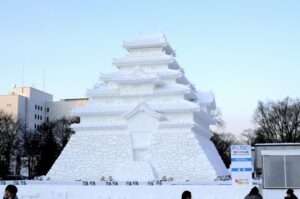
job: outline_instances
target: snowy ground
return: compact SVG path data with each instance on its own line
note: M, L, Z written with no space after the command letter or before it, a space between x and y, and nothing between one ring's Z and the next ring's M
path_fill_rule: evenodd
M193 199L243 199L252 187L243 187L228 185L154 185L136 185L128 186L130 185L107 186L96 182L96 185L82 185L82 183L55 183L35 182L31 181L24 185L17 185L18 189L18 195L20 199L81 199L85 198L94 199L167 199L180 199L183 191L188 190L192 192ZM282 199L285 195L285 190L264 190L264 199ZM8 184L13 182L6 182L6 185L1 185L0 186L0 194L3 194L5 187Z

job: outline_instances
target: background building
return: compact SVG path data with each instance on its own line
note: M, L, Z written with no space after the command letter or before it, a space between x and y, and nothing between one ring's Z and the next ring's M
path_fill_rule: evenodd
M73 99L64 99L60 101L54 102L53 99L53 95L43 91L30 87L16 87L14 84L11 92L6 95L0 95L0 110L3 110L4 112L13 114L16 118L26 123L27 127L31 129L37 129L43 122L47 122L56 119L58 119L64 116L67 117L71 116L71 111L73 107L77 107L82 105L87 102L87 98Z
M62 118L63 117L70 117L72 109L76 107L79 107L86 104L88 100L88 98L75 98L73 99L63 99L59 101L49 102L46 103L46 105L49 110L47 113L47 118L49 118L49 120L53 120Z
M254 170L257 175L258 176L263 178L263 187L266 188L300 188L300 172L298 165L300 161L300 143L260 143L255 145L254 162ZM273 174L276 173L276 175Z

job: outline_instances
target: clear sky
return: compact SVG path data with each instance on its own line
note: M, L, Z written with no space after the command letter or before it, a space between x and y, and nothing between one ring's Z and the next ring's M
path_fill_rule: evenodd
M176 49L178 63L185 69L187 78L200 90L211 90L215 93L217 105L220 108L227 126L227 131L237 134L248 128L252 127L251 121L258 100L277 100L288 96L296 98L300 96L299 84L300 72L300 0L251 0L187 1L165 0L138 1L62 0L25 0L2 0L0 6L0 94L7 94L14 83L18 86L22 86L22 65L24 65L24 86L33 86L53 94L56 101L62 98L85 97L86 88L91 88L98 80L100 73L111 72L116 70L111 64L113 57L122 57L126 52L121 46L123 40L131 40L138 34L154 34L164 32L173 48Z

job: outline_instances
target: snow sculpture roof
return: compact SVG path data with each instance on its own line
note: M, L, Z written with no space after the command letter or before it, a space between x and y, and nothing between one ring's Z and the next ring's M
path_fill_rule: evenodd
M191 91L190 88L184 85L177 84L179 85L166 85L160 88L158 88L153 92L156 94L160 94L160 95L164 94L179 93L186 93Z
M188 87L181 85L166 85L168 86L159 87L156 89L155 89L153 94L145 94L145 96L148 95L164 95L173 94L188 93L191 95L193 95L193 94L188 92L190 92L190 90ZM106 96L111 97L115 96L114 97L120 96L120 90L118 89L96 89L92 90L87 90L87 96L90 97L104 97ZM128 96L131 94L127 94ZM125 94L121 95L124 96ZM134 82L129 82L132 83Z
M91 129L89 130L96 129L123 129L127 127L126 123L118 122L112 122L108 123L93 123L77 124L72 124L72 128L76 130L83 129Z
M136 114L136 113L140 111L144 111L153 117L157 118L161 120L165 118L165 117L157 112L152 110L149 105L144 102L140 102L142 103L139 103L136 107L129 111L123 114L122 117L126 118L126 119L131 117Z
M209 104L214 103L215 97L213 93L212 92L208 92L198 91L196 92L197 98L198 103L203 104Z
M175 52L171 47L167 41L165 34L161 33L160 34L148 36L139 35L132 41L124 41L122 46L128 50L135 48L141 48L158 47L164 47L164 48L168 54L174 54L175 56Z
M73 109L72 114L80 116L81 115L87 115L100 114L98 113L105 114L123 114L132 110L137 106L131 105L117 105L119 106L114 105L110 105L102 106L90 103L87 104L87 105ZM186 103L168 104L149 104L147 105L147 109L151 109L151 111L164 112L185 112L190 111L194 112L199 110L199 105L194 103L188 102L184 102Z
M113 81L117 83L140 83L153 82L159 80L159 76L154 73L147 73L145 72L137 65L135 70L130 74L123 74L119 72L112 73L102 74L101 79L104 81Z
M139 83L142 81L146 83L147 82L152 82L156 80L162 79L175 78L181 77L182 74L178 71L168 71L153 73L147 73L140 69L136 69L133 73L129 74L123 74L120 72L110 73L102 74L101 79L101 80L106 81L113 81L119 83Z
M114 58L112 64L118 67L123 66L129 66L135 64L135 65L140 64L146 65L147 64L171 64L175 62L175 58L173 56L167 55L160 55L156 56L129 56L121 58Z
M102 87L101 88L99 87L100 88L88 89L87 90L86 94L88 97L101 96L118 96L120 92L119 91L118 89L110 89Z

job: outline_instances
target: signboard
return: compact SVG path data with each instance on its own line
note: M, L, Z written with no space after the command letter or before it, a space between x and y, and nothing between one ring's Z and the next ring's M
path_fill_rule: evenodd
M251 146L249 145L232 145L231 148L231 171L232 185L238 185L236 186L247 185L252 185L252 163L251 150Z

